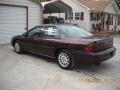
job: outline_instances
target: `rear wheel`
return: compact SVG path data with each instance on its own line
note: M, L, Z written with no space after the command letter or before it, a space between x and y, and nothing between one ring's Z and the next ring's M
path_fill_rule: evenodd
M16 41L14 44L14 51L19 54L23 52L23 50L19 42L20 41Z
M57 58L59 66L63 69L67 70L72 69L75 65L73 58L71 54L68 50L60 50L58 53Z

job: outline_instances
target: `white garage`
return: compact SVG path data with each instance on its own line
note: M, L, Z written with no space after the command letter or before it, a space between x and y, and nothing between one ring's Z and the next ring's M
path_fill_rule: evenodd
M9 44L10 42L11 37L15 36L13 35L18 35L23 33L24 32L37 25L41 25L42 23L42 9L40 5L41 4L38 4L32 1L28 0L0 0L0 45Z

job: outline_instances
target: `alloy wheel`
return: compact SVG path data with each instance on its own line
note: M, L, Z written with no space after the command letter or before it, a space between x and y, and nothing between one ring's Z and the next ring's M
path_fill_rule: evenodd
M68 54L64 52L61 52L58 57L58 59L60 66L64 67L64 68L68 67L70 63L70 59Z

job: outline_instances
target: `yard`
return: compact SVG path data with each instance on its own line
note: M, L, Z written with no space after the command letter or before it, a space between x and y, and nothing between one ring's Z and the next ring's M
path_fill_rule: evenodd
M107 61L102 64L97 66L95 65L81 65L73 70L69 71L62 70L57 64L55 61L48 58L46 58L39 56L34 55L26 53L21 55L17 54L13 51L13 48L9 45L0 46L0 90L120 90L120 53L119 55L120 49L120 37L115 37L114 40L114 44L117 49L117 52L115 57L110 60Z

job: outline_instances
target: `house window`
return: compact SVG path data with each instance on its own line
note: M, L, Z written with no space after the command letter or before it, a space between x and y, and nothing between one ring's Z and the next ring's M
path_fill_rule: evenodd
M109 25L113 25L113 16L114 15L110 14L109 13L108 18Z
M120 16L119 14L117 24L120 25Z
M69 13L69 19L72 20L73 20L73 13Z
M97 14L92 12L91 13L91 21L96 21L97 19Z
M80 13L75 13L75 20L80 20Z
M92 12L91 13L91 21L99 21L100 19L100 13Z

